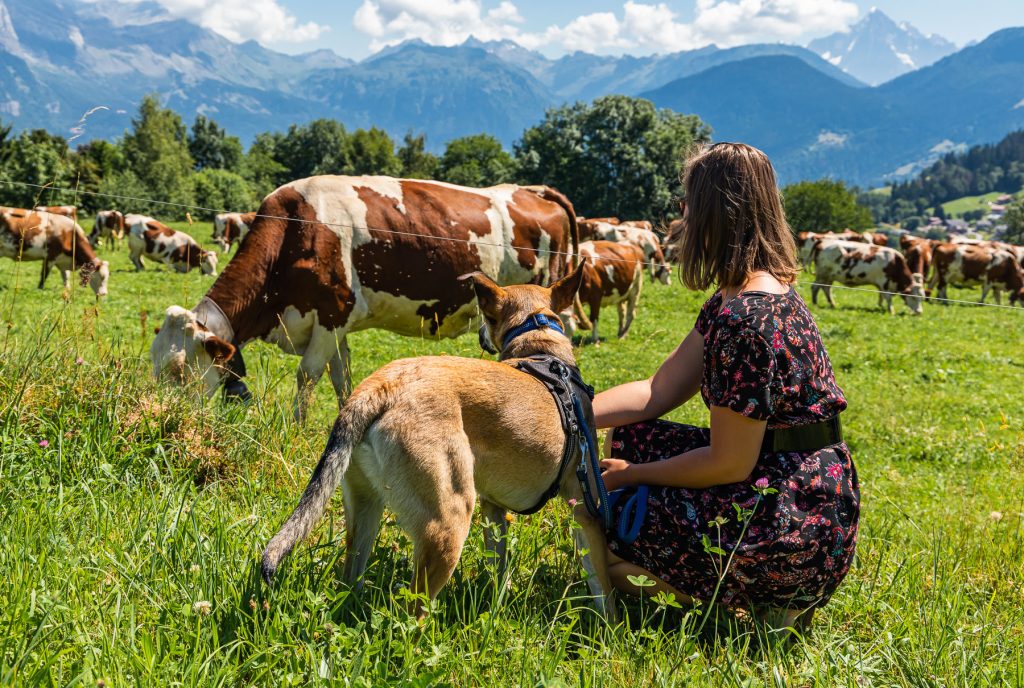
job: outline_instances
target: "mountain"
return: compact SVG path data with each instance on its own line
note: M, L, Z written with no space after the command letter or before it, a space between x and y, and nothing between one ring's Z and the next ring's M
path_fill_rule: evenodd
M419 42L409 42L348 68L318 71L302 83L302 89L317 107L318 116L335 117L351 127L378 126L400 137L407 131L427 131L429 144L436 149L452 138L474 133L490 133L507 145L520 136L523 130L537 122L555 101L551 94L527 72L479 48L463 46L451 48L430 46Z
M874 88L852 88L789 56L760 57L722 65L642 94L659 106L698 114L712 125L716 140L742 140L767 151L784 181L831 176L862 184L906 177L934 161L939 155L971 145L993 141L1024 125L1024 27L999 31L985 40L926 67Z
M956 45L938 35L925 35L907 23L898 24L876 8L872 8L869 13L847 32L838 32L811 42L807 47L829 62L870 85L878 85L904 74L929 65L956 51Z

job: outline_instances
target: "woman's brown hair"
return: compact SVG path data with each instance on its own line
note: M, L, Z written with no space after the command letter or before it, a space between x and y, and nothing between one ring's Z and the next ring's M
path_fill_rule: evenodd
M795 283L799 270L793 236L786 220L774 170L767 156L756 148L740 143L720 143L697 147L684 162L682 177L684 190L685 216L677 247L681 281L690 289L704 291L714 284L720 288L741 286L752 272L765 271L784 283Z

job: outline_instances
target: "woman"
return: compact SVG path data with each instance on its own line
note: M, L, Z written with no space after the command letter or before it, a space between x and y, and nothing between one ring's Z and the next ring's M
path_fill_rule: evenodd
M859 486L849 450L841 437L837 416L847 407L813 319L793 286L799 272L794 241L784 216L774 171L763 152L744 144L722 143L697 150L684 168L685 206L677 253L684 285L693 290L717 289L701 310L693 329L650 379L620 385L597 395L593 405L597 427L611 428L606 446L613 457L601 462L607 490L625 489L615 504L615 519L640 520L635 503L623 508L636 486L648 486L646 509L635 541L611 538L611 578L618 589L631 593L667 591L681 599L769 609L779 626L807 626L813 609L826 603L849 569L855 547L859 510ZM699 428L658 419L699 392L710 411L710 428ZM628 578L643 574L656 583L640 591Z

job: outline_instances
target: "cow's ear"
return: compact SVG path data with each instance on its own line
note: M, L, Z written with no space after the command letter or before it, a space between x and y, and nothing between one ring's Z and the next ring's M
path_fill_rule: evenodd
M472 280L474 289L480 309L484 312L492 314L497 313L499 309L499 305L506 295L505 291L491 279L481 272L474 272L460 277L459 280Z
M231 359L237 348L230 343L216 336L210 336L204 340L204 349L213 359L215 364L222 365Z
M582 258L573 272L554 283L551 287L551 309L556 313L560 313L573 305L574 298L582 283L585 269L586 259Z

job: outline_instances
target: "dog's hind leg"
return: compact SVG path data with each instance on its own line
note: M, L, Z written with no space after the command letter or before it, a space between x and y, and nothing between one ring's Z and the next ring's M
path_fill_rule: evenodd
M344 567L344 581L360 590L363 585L362 577L366 569L380 527L384 504L380 496L357 467L353 466L349 471L342 484L346 525L346 539L347 549Z
M497 566L499 580L504 574L507 567L507 548L506 541L508 530L508 522L506 518L506 509L486 500L481 500L481 510L484 522L485 545L487 552L493 553Z

